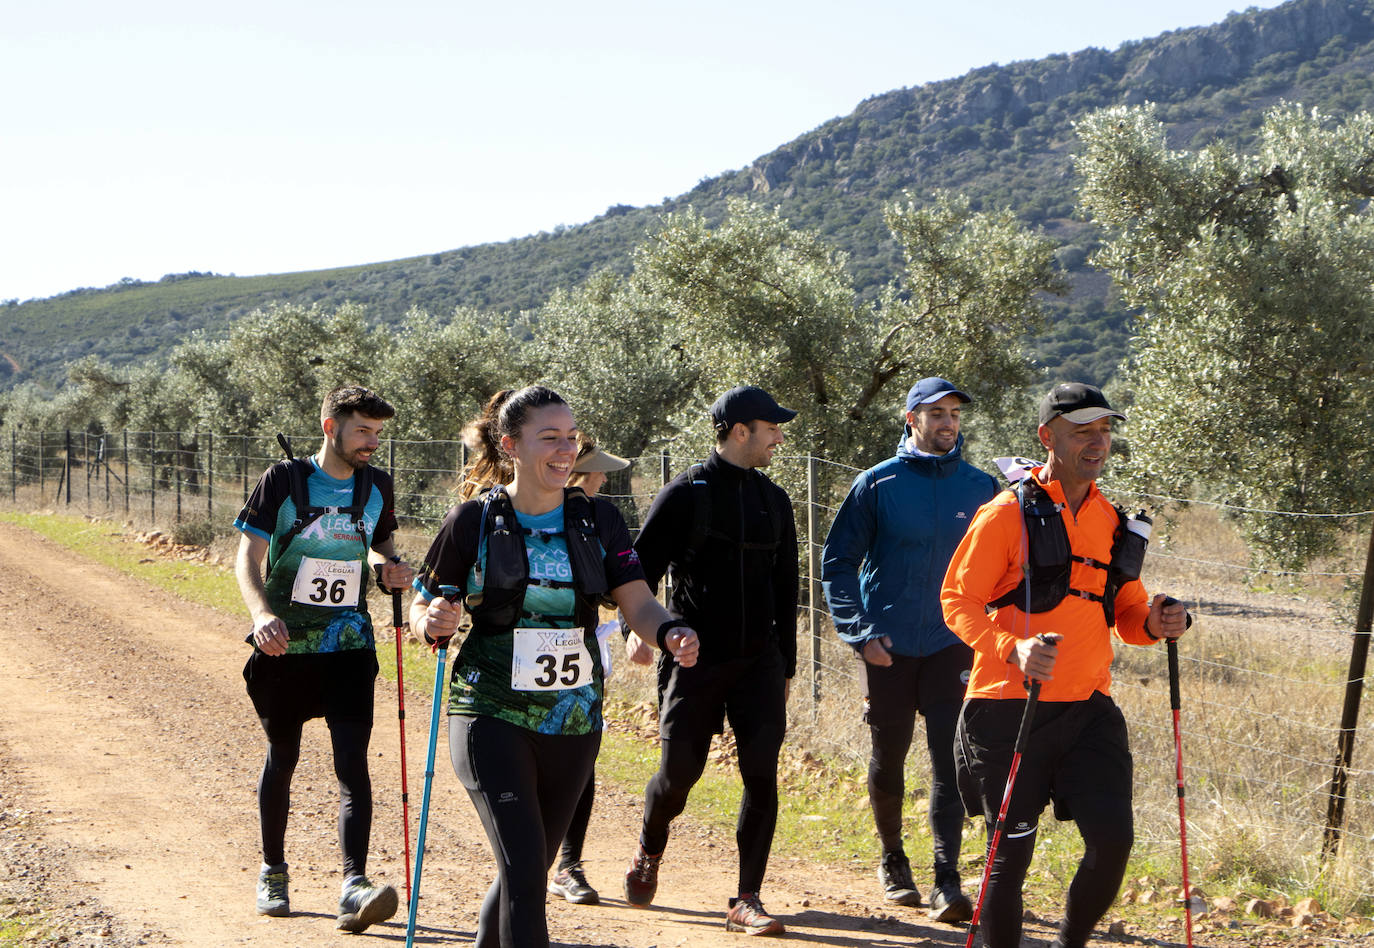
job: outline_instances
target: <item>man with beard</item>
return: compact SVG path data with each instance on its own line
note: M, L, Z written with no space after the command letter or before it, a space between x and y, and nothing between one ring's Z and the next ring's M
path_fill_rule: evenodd
M729 900L726 929L752 935L782 935L784 924L766 913L759 896L775 828L778 804L777 762L785 731L787 692L796 667L797 541L791 501L785 492L757 469L767 466L784 438L781 426L796 416L757 386L739 386L722 395L710 408L718 443L709 458L670 482L655 498L634 545L652 589L669 570L674 584L670 610L698 632L700 655L692 667L659 659L661 764L647 787L640 843L624 881L627 902L642 907L652 903L672 820L682 812L691 789L703 772L713 735L721 732L727 717L734 732L743 791L736 837L739 854L738 896Z
M922 904L903 845L904 762L913 738L917 713L923 718L931 769L929 817L933 854L933 883L929 897L929 917L949 924L970 919L972 904L961 891L958 862L964 813L955 778L953 738L974 653L945 624L939 596L946 566L979 507L998 493L995 479L962 459L961 411L971 398L942 377L918 380L907 395L902 438L893 456L856 477L832 524L823 552L822 585L839 637L858 653L865 717L872 738L867 787L882 854L877 875L886 900L911 907Z
M254 649L243 671L248 691L268 739L267 758L257 789L264 861L257 880L257 912L272 916L290 915L285 841L291 778L298 760L303 723L322 716L329 727L340 794L338 825L344 872L337 927L355 933L394 915L399 901L393 886L372 884L365 875L372 811L367 755L373 720L373 691L378 668L372 623L365 604L368 579L372 571L384 592L408 586L414 572L394 553L394 491L391 476L369 466L385 421L395 415L392 406L365 387L345 386L329 392L321 408L322 447L314 457L281 461L264 472L234 524L242 534L236 562L236 577L254 626L247 640Z

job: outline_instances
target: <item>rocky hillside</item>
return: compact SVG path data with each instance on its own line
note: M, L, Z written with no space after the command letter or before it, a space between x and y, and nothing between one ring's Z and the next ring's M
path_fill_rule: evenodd
M1117 103L1158 102L1178 147L1194 147L1219 136L1245 144L1267 107L1284 98L1338 113L1374 108L1374 0L1294 0L1271 10L1234 14L1220 24L1123 44L1114 51L1095 49L975 70L956 79L883 93L734 172L702 181L694 190L652 208L615 207L586 224L506 242L442 251L417 258L324 271L246 278L193 274L77 291L47 300L7 303L0 310L0 388L28 378L57 385L65 362L92 352L120 365L159 356L195 329L221 332L231 319L275 300L323 303L361 302L380 321L398 322L412 306L443 314L462 304L500 312L534 308L556 287L573 285L601 267L627 268L629 250L653 228L660 213L689 205L715 216L729 196L742 194L780 207L795 224L815 229L848 254L859 291L870 295L900 273L901 260L881 221L882 205L909 189L919 194L940 187L966 192L982 207L1007 206L1063 243L1059 262L1073 276L1074 292L1059 304L1058 324L1038 343L1038 355L1054 372L1104 381L1113 371L1127 333L1127 317L1112 300L1108 279L1085 266L1098 236L1074 214L1073 121L1093 109Z

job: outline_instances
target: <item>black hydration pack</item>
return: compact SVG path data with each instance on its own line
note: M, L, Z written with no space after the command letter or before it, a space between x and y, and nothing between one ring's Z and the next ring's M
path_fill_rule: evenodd
M579 488L564 488L564 532L573 580L530 579L526 540L534 532L520 526L510 496L502 485L491 488L484 497L475 560L480 556L483 537L487 545L485 562L478 562L475 569L478 591L468 594L463 603L471 616L475 632L506 632L526 621L546 622L567 621L585 629L594 628L598 619L597 604L610 591L594 516L594 502ZM573 589L577 597L573 615L534 614L524 609L525 591L529 585Z
M681 566L686 570L700 552L708 539L724 541L740 551L763 550L775 556L782 537L782 512L774 491L765 488L762 492L771 528L771 538L765 542L747 542L715 530L711 525L712 506L710 485L704 476L704 464L696 463L689 469L688 482L692 489L693 509L692 525L681 558Z
M276 465L285 466L296 516L292 525L281 538L276 559L280 559L293 540L318 519L327 514L346 514L353 520L363 545L362 558L366 560L369 548L368 535L364 512L373 484L373 470L370 465L355 470L353 480L353 492L349 506L317 506L310 503L308 479L315 469L310 460L295 458L286 439L279 433L278 438L288 456Z
M1101 603L1108 627L1115 626L1115 599L1123 584L1139 578L1147 546L1151 520L1142 510L1133 515L1114 505L1118 520L1109 563L1073 553L1061 514L1064 505L1055 502L1032 475L1028 474L1015 485L1015 492L1020 501L1027 535L1028 552L1021 581L1015 588L989 603L992 608L1013 605L1033 613L1048 612L1070 595ZM1070 583L1072 562L1082 563L1107 573L1103 595L1073 588Z

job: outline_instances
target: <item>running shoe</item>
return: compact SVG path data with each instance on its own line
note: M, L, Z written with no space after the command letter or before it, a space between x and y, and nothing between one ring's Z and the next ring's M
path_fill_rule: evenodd
M256 882L256 909L259 914L275 917L287 917L290 913L288 887L289 878L286 863L268 867L261 870Z
M782 935L786 931L783 923L767 914L757 893L745 893L730 901L726 921L726 931L744 933L750 935Z
M884 891L884 898L888 901L907 906L919 907L921 903L921 896L914 883L908 860L904 852L899 850L885 853L878 869L878 880Z
M632 863L625 875L624 891L627 902L637 907L646 907L651 904L657 889L659 868L663 853L651 856L640 846Z
M971 901L961 890L960 880L957 870L947 869L937 872L929 898L928 917L938 922L949 923L965 922L971 919L973 910Z
M599 904L599 894L586 880L584 869L580 862L558 871L548 885L548 893L564 898L569 903L591 905Z
M340 901L337 929L359 934L371 925L390 919L397 911L399 900L396 890L390 885L375 885L363 876L354 876L345 881Z

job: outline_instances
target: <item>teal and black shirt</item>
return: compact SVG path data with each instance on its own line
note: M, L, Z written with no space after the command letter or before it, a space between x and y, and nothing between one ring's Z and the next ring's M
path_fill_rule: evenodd
M271 466L260 479L234 523L236 530L268 540L266 595L273 612L285 622L290 634L287 654L310 654L375 648L375 637L366 604L369 548L385 542L396 530L393 480L388 473L374 468L372 489L364 502L361 520L365 531L359 533L358 518L346 513L326 513L312 523L283 548L282 541L298 517L291 495L289 468L283 463ZM313 457L307 484L311 504L323 507L349 507L353 501L354 478L337 479L323 471Z
M531 582L524 592L523 611L531 617L518 621L528 638L542 638L536 630L568 630L562 635L548 635L563 644L528 656L534 660L549 659L547 668L536 664L522 676L516 629L469 632L455 661L450 686L448 712L457 715L492 716L539 733L573 735L595 733L602 729L603 670L594 629L578 629L567 617L575 614L575 591L566 584L572 577L565 532L563 505L538 516L519 514L517 528L523 532ZM474 499L449 510L413 584L426 601L440 594L440 585L458 586L470 594L479 588L474 567L486 561L486 542L479 529L484 504ZM595 526L608 590L645 577L623 519L612 503L593 497ZM543 690L529 687L532 681L547 685ZM541 585L539 580L556 581L565 585ZM577 682L576 687L561 687L569 678ZM579 663L587 670L577 675Z

